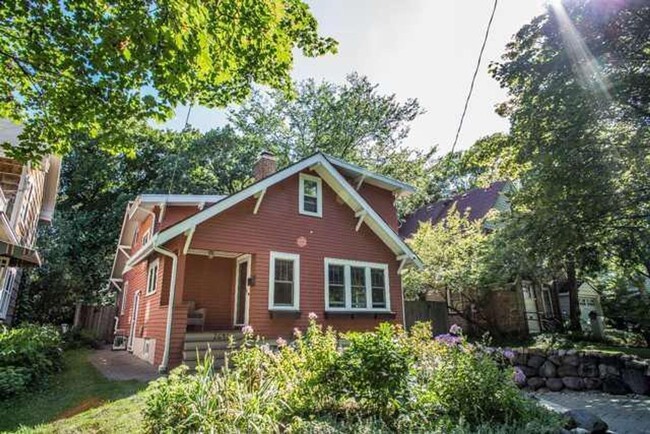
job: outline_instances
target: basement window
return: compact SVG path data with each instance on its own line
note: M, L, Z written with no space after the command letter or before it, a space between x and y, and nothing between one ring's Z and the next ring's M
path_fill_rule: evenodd
M318 217L322 217L322 180L318 177L305 174L300 174L299 191L299 210L300 214Z

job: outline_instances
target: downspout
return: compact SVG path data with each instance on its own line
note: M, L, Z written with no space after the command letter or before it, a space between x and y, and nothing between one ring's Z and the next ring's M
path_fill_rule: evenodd
M166 325L164 349L162 361L158 369L159 373L165 373L168 371L169 363L171 340L172 330L172 325L176 286L176 280L178 259L178 255L164 248L154 245L153 250L172 259L172 264L170 288L167 319Z

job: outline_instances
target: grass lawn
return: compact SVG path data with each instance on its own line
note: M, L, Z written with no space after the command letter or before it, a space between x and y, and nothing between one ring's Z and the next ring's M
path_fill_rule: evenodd
M64 370L52 376L42 389L5 401L0 401L0 432L43 433L77 433L81 432L100 433L128 433L138 431L141 421L139 410L144 399L143 393L138 393L146 387L146 383L134 381L111 381L102 376L88 361L89 350L70 350L64 354Z

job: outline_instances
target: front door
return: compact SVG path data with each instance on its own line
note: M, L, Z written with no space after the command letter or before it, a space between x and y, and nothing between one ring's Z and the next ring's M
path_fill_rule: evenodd
M131 319L130 330L127 343L127 351L133 351L133 342L136 330L137 315L139 306L139 299L140 293L136 292L134 296L133 306L131 314Z
M237 259L236 266L237 266L235 288L234 326L242 326L248 323L248 310L249 288L248 282L250 275L250 266L251 260L250 255L245 255Z

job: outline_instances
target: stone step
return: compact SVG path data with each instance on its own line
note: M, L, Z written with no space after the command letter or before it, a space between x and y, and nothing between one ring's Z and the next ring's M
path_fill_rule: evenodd
M210 348L214 351L217 350L229 349L231 345L229 341L185 341L183 349L186 351L190 350L194 351L195 350L204 351ZM239 346L237 341L235 341L235 348Z
M197 362L196 360L187 360L182 362L182 365L184 365L188 367L191 371L195 371L196 370ZM225 365L225 360L223 359L215 359L214 362L213 366L216 368L221 368Z

